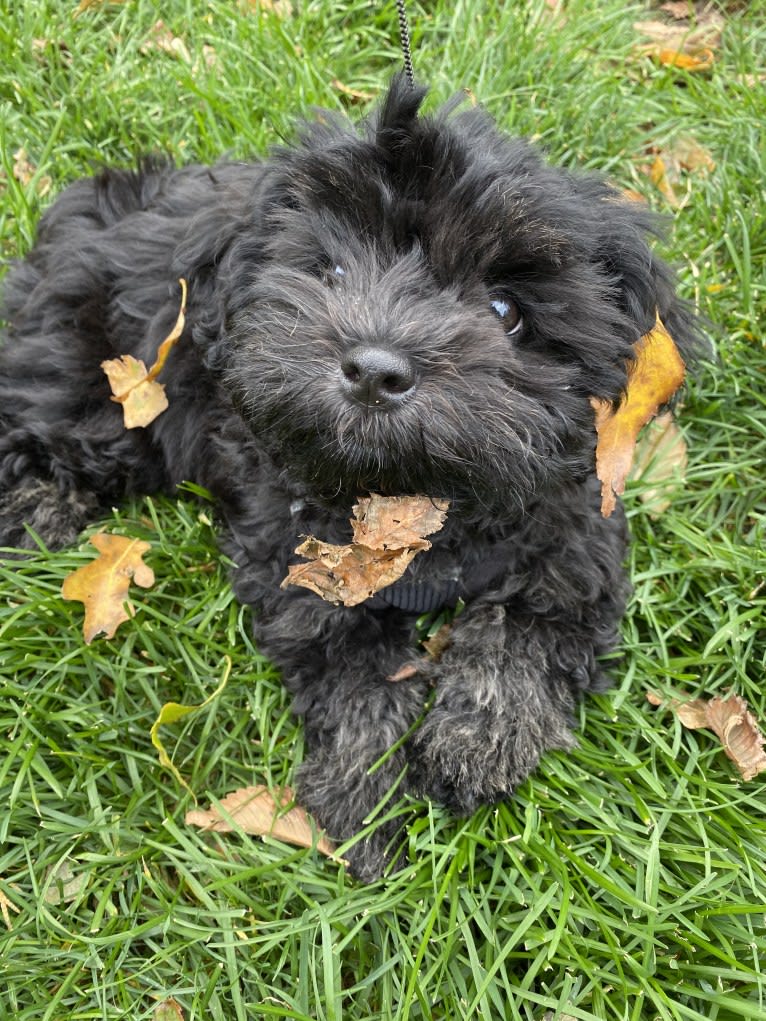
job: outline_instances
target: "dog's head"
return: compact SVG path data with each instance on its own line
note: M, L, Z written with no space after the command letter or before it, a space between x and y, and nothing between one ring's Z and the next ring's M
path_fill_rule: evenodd
M546 165L528 144L501 134L484 112L449 105L429 118L418 113L425 92L396 78L376 116L357 130L340 118L322 114L294 145L273 155L255 225L231 245L219 272L228 287L219 352L225 380L242 414L283 463L322 497L349 502L362 491L443 495L467 510L511 513L593 469L595 437L591 396L617 401L624 390L633 344L653 325L657 309L682 350L694 342L693 319L675 296L671 275L646 245L653 218L597 178L577 176Z

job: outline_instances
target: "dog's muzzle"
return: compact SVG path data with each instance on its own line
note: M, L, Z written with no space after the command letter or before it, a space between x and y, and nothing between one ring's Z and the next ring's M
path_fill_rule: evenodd
M414 368L408 359L400 353L374 346L360 345L350 350L343 358L340 364L342 389L349 399L368 408L386 409L395 406L414 391L416 382Z

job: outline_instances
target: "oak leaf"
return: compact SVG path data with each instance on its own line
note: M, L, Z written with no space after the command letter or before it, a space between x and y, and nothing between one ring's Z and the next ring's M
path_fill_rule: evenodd
M85 566L76 570L65 579L61 590L64 598L83 602L85 607L83 633L86 644L90 644L96 636L102 633L108 638L112 638L120 624L133 617L133 610L128 599L128 592L131 581L144 588L149 588L154 582L154 571L143 562L142 557L151 547L148 542L123 536L98 533L89 539L99 552L99 557Z
M148 369L143 361L128 354L101 363L101 367L107 376L113 395L111 399L122 405L125 428L146 427L169 407L164 386L156 381L165 364L170 351L182 334L185 324L187 289L186 281L182 278L179 282L182 290L180 310L174 327L160 345L153 365Z
M610 403L596 398L590 399L596 413L596 428L598 436L596 451L597 476L601 482L601 510L604 517L610 516L616 505L616 496L622 494L631 469L636 442L641 429L656 415L660 407L668 402L682 384L685 373L685 366L671 337L658 316L654 328L635 345L635 360L630 376L626 395L615 411Z
M251 835L270 836L287 843L306 848L314 848L328 857L335 858L335 846L316 827L305 809L295 804L292 790L288 787L272 790L261 784L238 789L227 795L216 805L207 810L190 810L185 817L186 824L197 826L207 831L220 832L235 832L240 829Z
M374 494L369 497L362 497L353 509L353 541L345 545L332 545L310 536L294 551L307 559L308 563L291 565L281 587L296 585L308 588L329 602L351 606L361 603L400 578L416 554L430 548L432 544L424 537L439 530L445 519L449 501L420 496L384 497Z
M684 702L673 699L668 704L683 725L689 729L710 729L717 735L722 744L724 752L734 763L743 779L747 781L766 770L766 751L764 747L764 737L745 700L737 694L731 694L725 698L715 697L709 700L697 699ZM652 705L659 706L664 701L656 692L647 692L647 699Z

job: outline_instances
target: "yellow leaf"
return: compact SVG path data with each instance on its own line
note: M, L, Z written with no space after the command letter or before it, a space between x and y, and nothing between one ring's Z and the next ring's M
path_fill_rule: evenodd
M98 558L69 575L65 580L61 589L64 599L84 602L85 610L83 633L86 644L90 644L98 634L104 633L107 638L113 637L119 625L132 617L133 611L127 595L131 581L147 589L154 583L154 573L142 560L142 555L151 548L149 542L105 533L98 533L89 540L100 553Z
M656 326L635 345L635 362L630 375L625 398L615 411L608 402L593 398L591 402L596 412L596 427L598 438L596 453L597 475L602 484L602 515L610 516L616 505L616 495L622 495L631 467L637 438L641 429L654 417L661 406L667 403L683 382L685 366L671 337L657 315Z
M161 726L175 723L189 715L205 707L221 694L228 682L232 664L230 657L226 656L223 677L217 688L202 703L189 706L173 702L165 703L161 708L160 712L150 730L150 737L152 744L158 752L158 757L160 765L170 770L181 786L191 793L196 803L196 798L188 785L170 758L159 736L159 730Z
M179 282L182 292L180 308L176 322L172 330L159 346L155 361L148 370L144 362L128 354L101 363L101 367L107 376L113 395L111 399L123 406L124 423L126 428L146 427L169 407L163 384L156 382L156 378L163 369L169 353L182 334L185 324L187 289L186 279L181 278Z

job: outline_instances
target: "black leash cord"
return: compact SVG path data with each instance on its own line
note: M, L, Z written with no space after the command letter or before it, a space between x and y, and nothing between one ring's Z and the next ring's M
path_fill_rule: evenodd
M414 88L414 76L410 44L409 30L404 0L396 0L396 4L399 22L401 46L403 55L405 75L410 86Z

